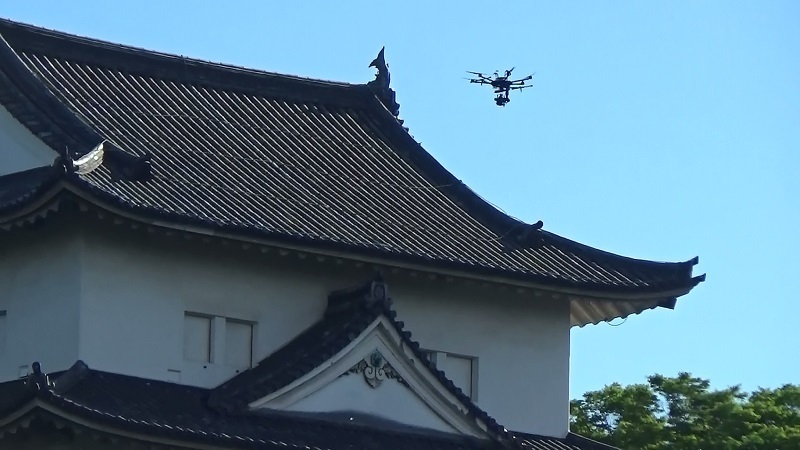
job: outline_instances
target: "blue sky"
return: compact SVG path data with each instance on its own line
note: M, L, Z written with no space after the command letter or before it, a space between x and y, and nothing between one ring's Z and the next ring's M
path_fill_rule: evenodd
M300 2L233 1L221 9L222 2L145 0L133 2L29 0L3 3L0 16L50 28L156 50L283 73L358 83L371 81L374 71L366 66L384 44L402 117L423 146L480 195L510 214L530 222L542 219L548 230L601 249L639 258L676 261L701 256L696 272L708 272L708 280L678 302L677 309L648 311L614 326L603 324L572 330L572 397L612 382L642 382L648 374L689 371L718 387L739 384L748 389L800 382L800 278L795 273L800 252L800 32L800 1L532 2L403 1L380 6L377 2ZM514 93L507 108L495 107L490 90L463 81L466 70L487 72L514 66L518 75L536 72L534 88Z

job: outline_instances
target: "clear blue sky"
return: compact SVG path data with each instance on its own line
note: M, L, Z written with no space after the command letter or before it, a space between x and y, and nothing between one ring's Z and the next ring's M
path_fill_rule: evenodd
M532 2L403 1L384 5L377 2L298 2L238 1L224 2L151 0L130 2L28 0L2 3L0 16L64 31L166 52L278 72L357 83L371 81L374 71L366 66L384 44L400 111L415 138L457 176L500 209L529 222L543 219L546 229L601 249L639 258L676 261L701 256L697 272L708 272L708 280L679 301L675 311L660 309L633 316L619 326L603 324L572 330L572 396L614 382L643 382L647 374L686 371L711 379L714 387L742 384L745 389L800 382L800 263L800 1ZM516 65L519 76L536 71L534 88L515 93L507 108L494 107L490 90L466 83L465 70L490 71Z

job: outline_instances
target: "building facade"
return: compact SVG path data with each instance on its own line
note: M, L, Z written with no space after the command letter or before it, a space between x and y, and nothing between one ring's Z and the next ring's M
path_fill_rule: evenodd
M505 215L481 199L430 156L403 128L381 50L376 80L362 85L319 81L193 60L79 37L3 20L0 26L0 382L0 447L100 448L110 442L169 448L468 448L505 447L581 449L604 448L569 432L569 329L660 307L670 308L704 278L691 275L697 258L677 264L634 260L588 247Z

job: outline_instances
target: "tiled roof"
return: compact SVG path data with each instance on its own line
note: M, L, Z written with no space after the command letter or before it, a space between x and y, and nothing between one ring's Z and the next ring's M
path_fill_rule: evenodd
M254 367L240 373L211 391L210 404L230 412L246 410L249 403L264 397L284 387L320 366L347 346L381 315L385 314L393 320L395 312L382 302L370 304L365 301L354 301L348 307L337 310L329 308L324 317L279 349L261 361ZM351 295L364 299L369 293L369 285L365 285L362 290L352 292Z
M51 378L56 386L36 388L31 386L31 380L0 383L0 424L20 412L26 413L4 426L16 427L18 421L44 411L61 418L60 423L69 422L70 418L80 418L83 427L102 429L104 433L125 432L145 436L171 439L192 444L210 444L233 448L250 448L267 449L278 448L327 449L424 450L428 449L461 450L503 448L496 443L416 430L398 431L355 424L351 422L280 414L258 415L228 415L209 407L206 402L209 393L207 389L145 379L88 369L81 361L65 373ZM520 446L533 450L600 450L599 447L581 446L570 443L573 438L559 439L521 434ZM34 398L44 405L26 411L26 407ZM0 426L0 446L2 446L4 430Z
M520 440L524 449L542 450L620 450L615 447L585 438L579 435L572 433L568 433L567 437L563 439L557 439L550 437L521 433L515 433L516 437Z
M24 203L29 198L36 195L40 191L56 180L54 168L48 167L41 167L7 175L0 177L0 208L7 210L15 205Z
M479 198L412 139L369 86L318 81L204 62L96 41L0 20L0 102L36 135L61 153L67 147L75 159L105 139L131 157L151 156L152 179L132 181L116 176L108 163L85 175L66 174L73 184L99 200L172 222L189 223L317 248L474 273L486 274L593 292L663 294L665 299L685 294L700 280L691 276L693 262L661 263L625 258L581 245L507 216Z

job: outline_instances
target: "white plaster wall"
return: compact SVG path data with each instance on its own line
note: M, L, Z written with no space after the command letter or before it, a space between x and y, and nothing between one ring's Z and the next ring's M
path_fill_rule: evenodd
M93 368L207 387L213 387L236 374L236 370L223 364L204 364L183 360L183 323L185 311L219 316L256 322L253 341L254 362L258 362L319 319L324 311L329 290L341 286L323 273L299 273L286 267L299 262L294 256L272 264L257 251L229 250L215 244L204 244L196 240L185 241L128 231L94 232L88 235L81 306L81 357Z
M257 322L254 340L254 351L256 363L322 317L329 291L368 280L372 269L316 262L312 256L303 260L294 255L276 256L274 251L265 256L256 250L245 251L235 244L228 249L218 245L161 236L108 225L88 233L82 277L80 355L92 368L207 387L215 386L236 374L234 369L223 365L191 363L183 361L183 315L185 310ZM500 294L489 288L466 288L457 282L429 281L390 275L386 278L400 318L424 348L478 357L478 404L509 429L562 437L568 429L569 305L510 293Z
M514 293L509 290L498 293L496 289L476 286L468 289L453 283L422 281L404 283L399 281L389 285L399 319L405 322L412 335L424 348L478 357L477 404L510 430L564 437L568 431L569 411L569 304Z
M38 360L45 372L53 372L67 369L78 359L78 342L79 314L81 239L77 233L53 222L35 231L25 230L0 233L0 310L7 310L5 347L0 349L0 382L15 379L20 375L20 366L28 366Z
M0 176L37 167L51 164L55 158L57 154L15 119L4 107L0 104Z

